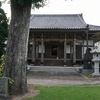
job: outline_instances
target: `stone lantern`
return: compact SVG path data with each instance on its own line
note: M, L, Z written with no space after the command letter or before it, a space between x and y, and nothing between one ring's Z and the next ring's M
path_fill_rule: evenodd
M100 76L99 68L100 60L100 44L98 43L97 43L94 48L91 52L93 55L93 59L92 60L94 63L94 73L91 75L96 76Z

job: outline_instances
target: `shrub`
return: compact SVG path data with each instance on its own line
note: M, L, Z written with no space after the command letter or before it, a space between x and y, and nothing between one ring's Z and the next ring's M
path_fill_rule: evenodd
M4 60L5 58L3 54L0 59L0 77L3 77L4 75Z

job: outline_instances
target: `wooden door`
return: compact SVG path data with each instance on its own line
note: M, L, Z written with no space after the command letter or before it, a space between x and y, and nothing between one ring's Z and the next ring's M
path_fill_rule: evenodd
M76 45L76 59L82 59L82 45Z

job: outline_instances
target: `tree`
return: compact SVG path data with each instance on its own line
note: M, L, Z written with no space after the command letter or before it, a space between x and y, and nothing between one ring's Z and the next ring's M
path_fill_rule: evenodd
M3 43L7 40L8 32L8 21L6 15L4 11L1 7L1 1L0 4L0 59L2 55L3 55L5 50L4 51L5 43Z
M96 42L100 41L100 32L98 32L93 36L94 42Z
M38 8L39 7L43 6L44 2L44 0L10 0L11 6L11 19L9 31L8 38L6 54L5 61L5 76L10 78L14 80L14 82L11 86L11 93L16 94L22 94L26 92L27 92L27 81L26 74L27 58L27 48L28 44L29 30L30 14L32 3L33 5L33 6Z

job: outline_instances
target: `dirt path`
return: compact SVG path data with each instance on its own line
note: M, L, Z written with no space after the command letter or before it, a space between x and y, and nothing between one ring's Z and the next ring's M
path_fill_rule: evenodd
M41 85L47 85L51 86L60 85L100 85L100 77L93 77L89 78L78 73L68 73L70 74L66 73L68 74L64 73L55 74L51 73L29 73L27 78L28 80L27 79L28 84Z

